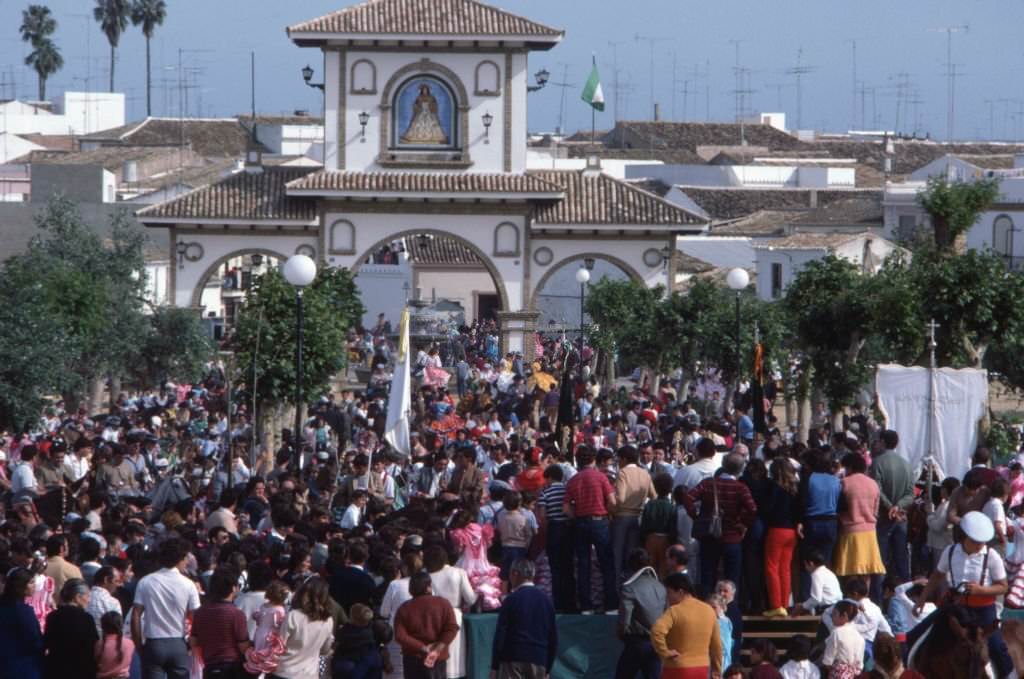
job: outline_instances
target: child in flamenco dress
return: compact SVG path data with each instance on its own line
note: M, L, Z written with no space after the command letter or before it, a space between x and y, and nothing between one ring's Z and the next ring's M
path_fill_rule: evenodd
M489 562L487 558L487 551L494 538L494 527L489 523L482 525L474 521L474 517L469 512L460 511L453 520L450 536L460 555L456 565L466 571L471 585L478 596L478 600L485 611L497 610L501 604L500 600L501 590L500 569Z
M257 628L254 634L253 645L245 653L244 670L250 674L257 676L264 673L269 676L276 671L279 659L285 650L285 645L280 635L281 627L287 615L285 605L289 592L287 585L281 581L275 580L267 588L265 592L266 601L260 609L253 614L253 618L257 623Z
M40 627L40 632L45 632L46 624L46 617L55 609L54 600L55 584L52 578L45 574L46 561L42 554L36 553L29 569L33 574L33 580L34 588L31 595L27 596L25 602L32 608Z

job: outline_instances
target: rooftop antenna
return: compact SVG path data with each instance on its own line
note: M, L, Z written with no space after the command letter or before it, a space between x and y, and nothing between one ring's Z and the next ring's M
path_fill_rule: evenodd
M742 76L740 56L740 47L743 40L733 39L728 42L735 47L735 61L733 69L735 80L734 99L735 97L735 122L742 123L742 113L744 106L742 98Z
M983 101L988 108L989 116L989 140L991 141L995 139L994 111L996 101L991 99L987 99Z
M563 125L564 121L565 102L566 90L573 86L568 80L569 65L560 61L559 65L563 67L563 74L561 82L549 82L550 85L561 88L558 124L556 131L559 134L564 134L564 129Z
M786 83L765 83L766 88L774 90L776 95L776 104L777 108L780 112L784 110L784 105L782 91L791 88L793 84Z
M814 71L815 67L803 64L803 50L801 46L797 51L797 60L795 66L787 70L787 74L795 76L797 106L796 107L796 129L799 130L802 126L802 77Z
M619 77L619 68L617 51L619 46L626 44L631 41L621 40L623 41L610 41L607 43L612 49L613 58L612 63L614 93L613 98L613 119L617 122L620 118L621 107L620 102L621 91Z
M850 129L857 129L857 85L858 81L857 76L857 38L849 39L852 49L852 88Z
M655 48L657 43L662 42L672 42L673 38L662 37L642 36L636 33L633 40L638 43L643 41L648 43L650 60L649 64L650 72L650 106L649 110L652 120L654 116L655 102Z
M955 82L957 75L956 69L952 61L952 38L954 33L969 33L969 25L965 24L928 29L932 32L946 32L946 65L947 87L947 119L946 142L953 141L955 129Z

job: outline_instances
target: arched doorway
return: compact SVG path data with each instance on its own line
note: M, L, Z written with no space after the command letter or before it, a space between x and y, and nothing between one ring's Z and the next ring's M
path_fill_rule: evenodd
M225 338L236 321L238 310L246 298L255 277L278 267L288 258L284 255L270 250L253 248L233 252L219 259L204 272L193 292L192 307L199 309L212 338L217 342Z
M589 269L591 285L603 279L643 281L640 275L627 263L613 256L600 253L585 253L564 259L548 269L533 290L530 308L539 313L537 328L540 333L561 332L576 335L581 325L581 294L580 285L576 280L576 273L581 267ZM589 316L582 319L589 324Z
M479 320L497 320L498 312L509 310L508 295L503 281L491 259L475 245L448 232L421 229L401 232L380 240L361 254L353 267L366 310L364 325L371 325L381 313L394 324L407 301L420 310L419 315L424 316L434 313L439 317L460 318L463 325Z

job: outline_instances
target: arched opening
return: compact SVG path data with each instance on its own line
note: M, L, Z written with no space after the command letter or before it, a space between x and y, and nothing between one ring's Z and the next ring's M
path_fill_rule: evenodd
M583 253L562 260L549 268L540 279L533 291L530 308L539 314L536 327L539 341L546 351L555 343L564 340L570 340L578 347L581 330L586 329L593 320L583 310L586 291L589 286L605 279L643 281L640 275L626 262L616 257L600 253ZM590 359L585 352L584 359L593 362L594 369L610 379L614 378L614 356L602 354ZM581 285L576 274L584 268L589 276L587 283Z
M414 230L399 233L379 241L360 255L354 268L366 312L363 324L372 328L381 313L395 328L407 300L413 309L414 333L437 334L448 324L470 325L477 321L496 320L498 312L508 310L508 296L500 276L492 261L477 246L452 234L436 230Z
M234 252L219 259L204 272L193 293L192 306L199 310L211 336L215 341L220 341L226 337L236 321L239 309L247 297L255 277L281 265L287 258L285 254L263 249L249 249Z

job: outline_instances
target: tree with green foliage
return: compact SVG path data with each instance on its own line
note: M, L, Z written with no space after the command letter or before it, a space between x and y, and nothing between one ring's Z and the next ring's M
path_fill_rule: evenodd
M142 384L155 385L169 381L191 383L199 381L204 375L206 364L215 357L215 346L202 322L201 318L193 309L173 307L155 307L147 317L148 322L145 333L138 343L137 359L132 367L133 374Z
M129 0L96 0L96 5L93 10L93 17L99 23L101 30L107 38L110 47L109 92L115 92L115 74L116 52L120 38L127 28L131 10Z
M235 352L239 373L235 383L244 385L248 392L247 401L252 399L254 365L256 384L256 400L261 410L269 405L283 405L293 401L296 381L295 364L296 330L296 291L276 268L255 279L248 297L240 310L237 324L230 344ZM347 359L347 332L361 321L364 310L352 273L347 269L326 267L320 269L314 282L304 290L303 381L305 398L310 401L325 393L332 378L345 367Z
M958 181L949 181L944 175L930 178L926 189L918 195L918 202L929 215L933 229L935 246L938 251L946 253L953 252L959 239L976 223L981 215L999 197L999 180L992 178L966 182Z
M151 95L151 40L157 26L161 26L166 18L167 9L165 0L135 0L131 7L131 20L134 26L141 26L146 43L146 117L152 116Z
M869 338L875 333L879 316L876 301L870 293L870 277L864 276L853 262L830 254L824 258L807 263L787 289L784 303L793 320L793 327L797 346L807 358L814 372L815 383L823 390L833 411L850 405L860 387L871 380L872 365L864 359L863 350Z
M51 37L57 29L57 22L48 6L32 4L22 12L22 23L19 30L23 41L28 42L33 49L25 59L25 64L36 71L38 79L38 101L46 101L46 83L49 78L62 68L64 64L62 55Z

